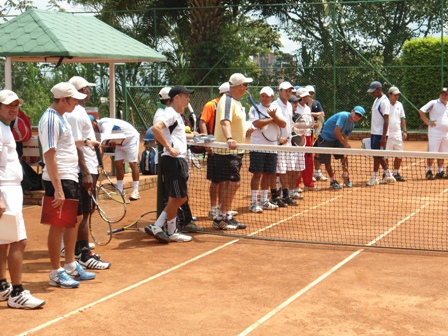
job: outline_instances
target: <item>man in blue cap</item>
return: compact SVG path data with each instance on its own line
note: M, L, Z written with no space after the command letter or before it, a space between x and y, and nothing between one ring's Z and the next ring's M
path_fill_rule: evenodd
M326 121L323 127L323 129L315 145L319 147L344 148L351 148L348 140L355 126L355 122L358 122L365 115L365 109L361 106L355 106L350 112L344 111L335 114ZM325 164L326 171L330 177L330 189L342 189L343 186L336 181L334 172L331 165L331 158L330 154L319 154L318 162ZM340 155L334 155L334 158L340 160L343 168L343 176L345 187L352 187L352 183L350 181L348 171L348 160L346 156Z

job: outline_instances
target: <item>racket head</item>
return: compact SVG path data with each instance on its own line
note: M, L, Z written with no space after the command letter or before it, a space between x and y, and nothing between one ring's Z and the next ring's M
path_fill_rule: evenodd
M112 232L111 223L107 220L104 219L105 215L102 209L98 205L93 195L92 196L92 210L89 217L89 228L90 234L95 243L99 245L107 245L110 241L112 237Z
M104 183L99 186L97 190L97 202L98 206L102 209L104 214L106 218L109 222L114 223L118 222L123 219L126 213L126 201L123 195L113 183Z

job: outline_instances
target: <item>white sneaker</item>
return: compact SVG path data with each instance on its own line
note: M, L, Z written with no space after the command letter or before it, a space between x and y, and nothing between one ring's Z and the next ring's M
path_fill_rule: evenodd
M13 288L11 283L7 283L8 286L5 290L1 291L0 292L0 301L4 301L8 300L8 299Z
M257 202L253 202L253 204L252 202L249 208L250 211L254 213L262 213L263 211L262 207L260 205L259 206Z
M374 177L372 177L366 184L367 186L371 186L378 185L379 183L379 182L378 178Z
M131 194L129 198L131 200L138 200L140 197L139 192L138 190L134 190Z
M168 235L170 239L170 241L175 242L188 242L192 240L192 237L187 235L185 235L176 230L172 235Z
M18 295L14 297L10 296L8 300L8 306L11 308L31 309L35 309L40 307L44 305L46 301L38 299L32 296L28 290L24 290Z
M228 212L232 217L238 215L238 211L232 210L231 210Z
M262 209L265 210L274 210L278 208L278 207L279 206L272 203L268 201L270 200L268 200L262 203Z
M329 179L323 175L322 172L316 172L315 171L314 176L315 181L326 181Z
M305 198L297 191L295 190L290 190L289 192L289 196L294 199L301 199Z

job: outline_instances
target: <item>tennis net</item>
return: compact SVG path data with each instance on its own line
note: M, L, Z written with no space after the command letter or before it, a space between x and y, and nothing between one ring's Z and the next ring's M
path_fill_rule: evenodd
M240 185L233 199L232 210L237 211L236 220L247 225L245 230L220 230L212 228L212 221L209 217L211 202L209 189L211 184L206 178L208 166L208 154L196 155L195 160L199 159L201 168L191 165L189 183L189 202L193 215L198 218L197 223L209 233L251 238L311 243L444 251L448 250L447 229L448 179L438 179L428 180L425 176L428 158L435 159L434 166L438 159L442 159L447 155L438 153L381 151L382 156L389 157L388 162L392 174L394 157L402 157L400 173L407 181L367 186L366 182L372 177L374 155L378 156L378 151L358 149L345 149L251 145L245 144L237 148L243 150ZM330 180L323 164L320 169L329 180L314 182L319 191L302 191L303 199L295 201L299 204L255 213L249 209L252 202L251 180L253 175L249 170L251 151L270 153L298 153L313 155L331 154L331 160L337 182L343 184L341 160L334 159L333 155L343 155L347 158L350 181L353 187L344 187L339 190L330 188ZM227 144L221 143L206 144L215 151L227 149ZM379 180L382 180L383 170L380 165ZM261 191L259 191L257 201L261 204ZM269 199L273 198L269 187ZM300 188L304 189L303 180Z

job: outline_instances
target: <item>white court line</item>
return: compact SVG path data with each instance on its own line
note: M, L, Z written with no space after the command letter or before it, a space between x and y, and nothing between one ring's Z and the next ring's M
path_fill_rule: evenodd
M360 254L365 249L360 249L342 261L325 273L303 288L260 319L255 323L250 326L237 336L243 336L247 335L276 314L280 311L285 308L292 303L297 299L329 276L343 266ZM400 226L402 224L417 214L429 205L432 202L426 202L426 203L404 218L398 222L393 226L370 242L365 246L371 246L390 233ZM440 196L441 196L448 191L448 188L442 192Z
M95 301L70 312L36 327L22 333L17 336L25 336L33 333L51 325L64 319L70 317L96 305L113 298L117 296L149 282L160 277L176 270L191 263L209 255L235 243L241 239L236 239L195 257L157 274L141 281Z

